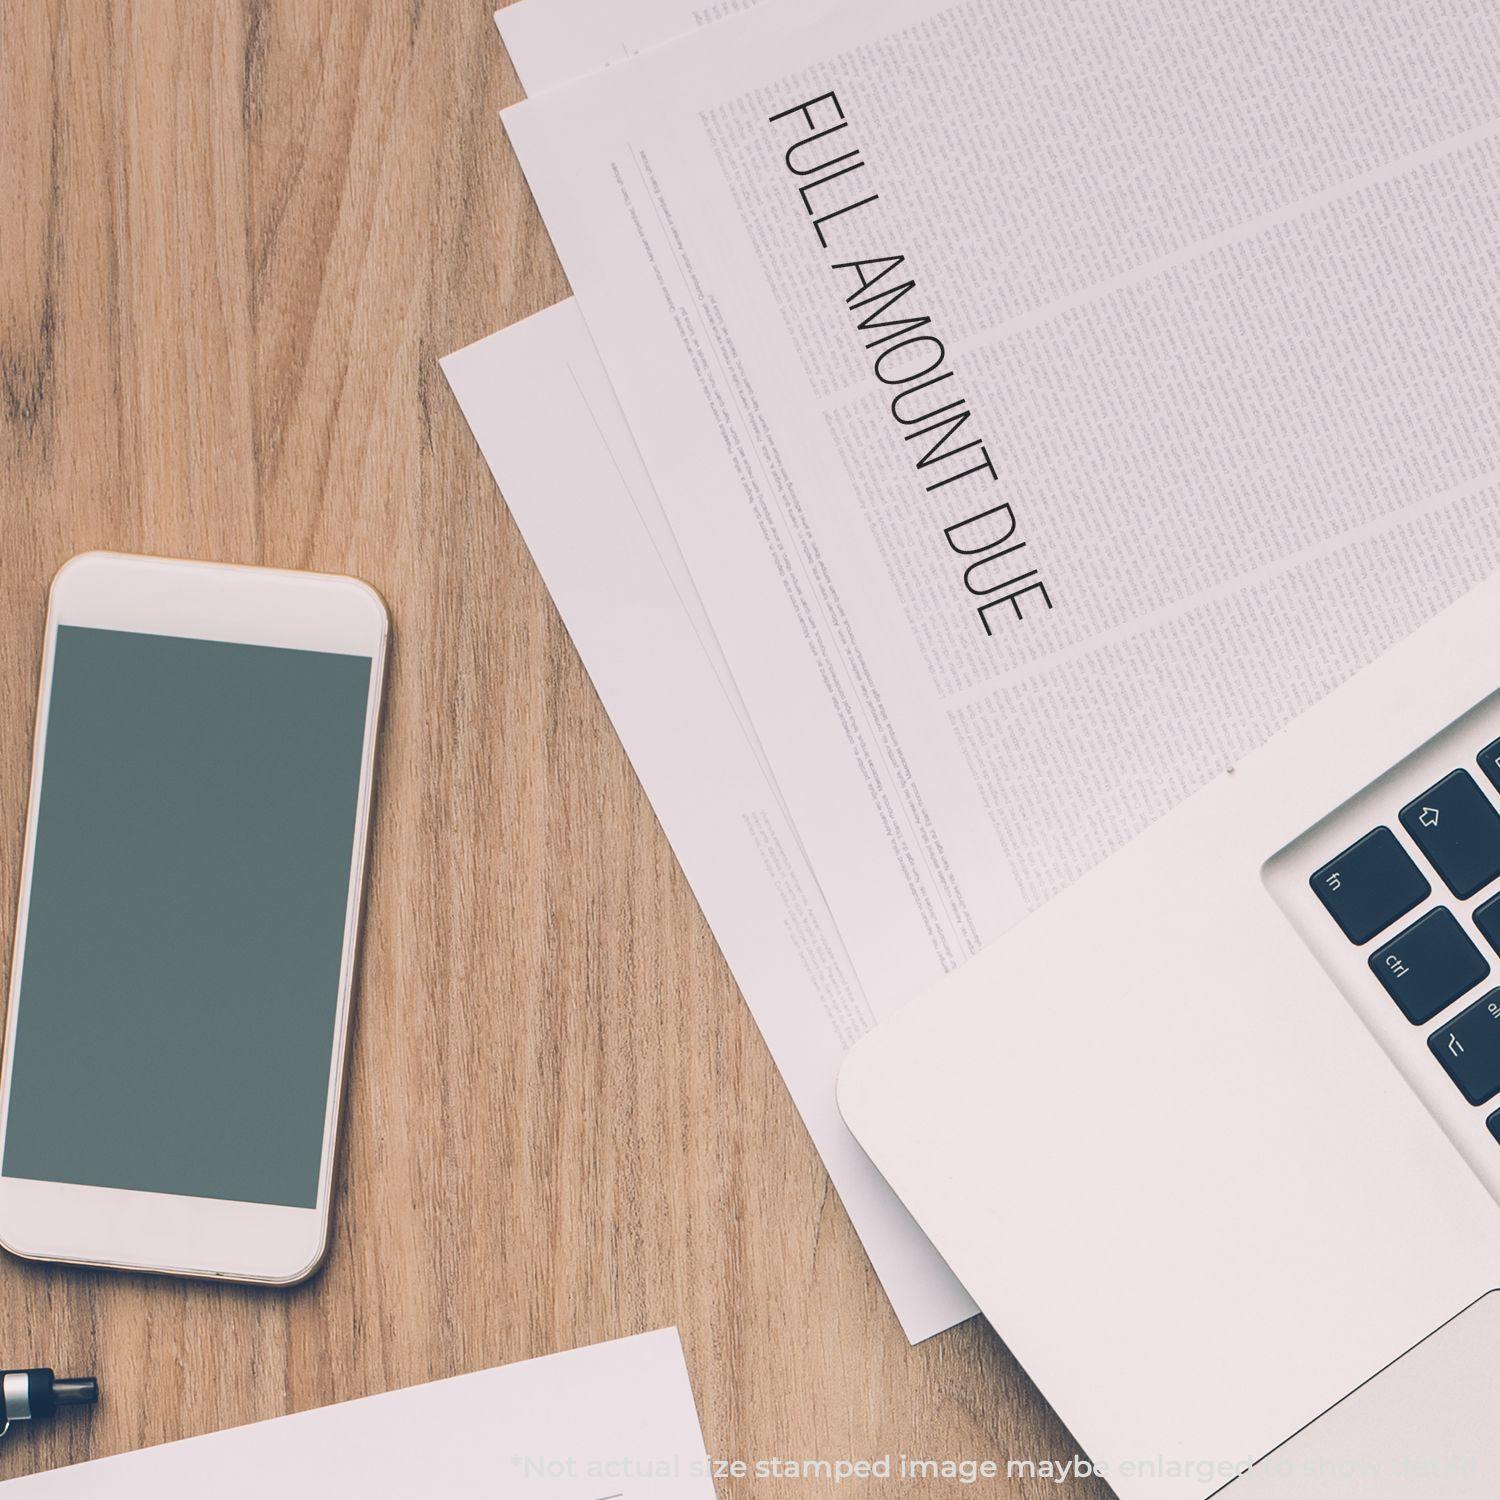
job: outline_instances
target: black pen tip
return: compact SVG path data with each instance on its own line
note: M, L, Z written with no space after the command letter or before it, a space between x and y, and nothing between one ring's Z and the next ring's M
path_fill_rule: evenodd
M91 1405L97 1403L99 1396L99 1388L97 1380L89 1378L77 1379L54 1379L52 1387L53 1398L57 1406Z

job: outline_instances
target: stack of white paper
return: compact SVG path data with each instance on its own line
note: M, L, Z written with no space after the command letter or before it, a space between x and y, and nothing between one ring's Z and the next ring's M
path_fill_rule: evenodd
M1500 480L1491 433L1500 304L1494 294L1497 30L1469 0L1205 3L1201 0L769 0L692 7L668 0L521 0L498 19L531 98L505 119L578 300L449 359L448 374L894 1305L914 1340L969 1314L973 1307L843 1130L834 1105L835 1068L847 1044L1500 564Z

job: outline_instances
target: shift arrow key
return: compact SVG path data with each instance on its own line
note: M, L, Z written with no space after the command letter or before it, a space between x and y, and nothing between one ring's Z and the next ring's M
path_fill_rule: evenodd
M1471 774L1457 769L1402 809L1400 823L1458 899L1465 900L1500 878L1500 814Z

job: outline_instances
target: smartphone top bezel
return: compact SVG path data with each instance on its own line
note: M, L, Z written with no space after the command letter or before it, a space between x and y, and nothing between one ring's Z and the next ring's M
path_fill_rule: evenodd
M317 1205L308 1209L0 1178L0 1246L22 1257L195 1276L222 1277L284 1285L301 1280L317 1268L326 1253L367 843L374 748L381 701L389 616L378 594L359 580L341 576L94 552L78 555L60 569L51 583L37 709L25 843L12 956L0 1097L0 1162L4 1148L50 689L58 625L80 626L370 657L371 672Z
M380 596L369 585L348 576L97 552L76 555L58 570L49 589L48 643L58 624L133 631L266 646L378 656L388 633L388 615Z

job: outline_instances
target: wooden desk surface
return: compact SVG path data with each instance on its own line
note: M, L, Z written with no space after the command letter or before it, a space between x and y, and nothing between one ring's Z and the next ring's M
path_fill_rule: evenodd
M351 572L374 583L390 603L395 633L334 1250L323 1274L292 1294L0 1264L0 1364L49 1363L102 1378L99 1411L0 1444L1 1478L675 1323L681 1329L710 1452L725 1456L1068 1457L1074 1446L995 1336L976 1322L909 1350L441 375L439 356L559 299L568 289L495 115L520 92L483 0L198 0L0 0L0 602L0 939L9 950L46 583L64 558L92 547ZM1054 1482L999 1480L977 1488L990 1495L1054 1496ZM832 1485L785 1483L774 1493L827 1494ZM724 1496L768 1493L751 1482L721 1485ZM906 1494L896 1481L839 1492Z

